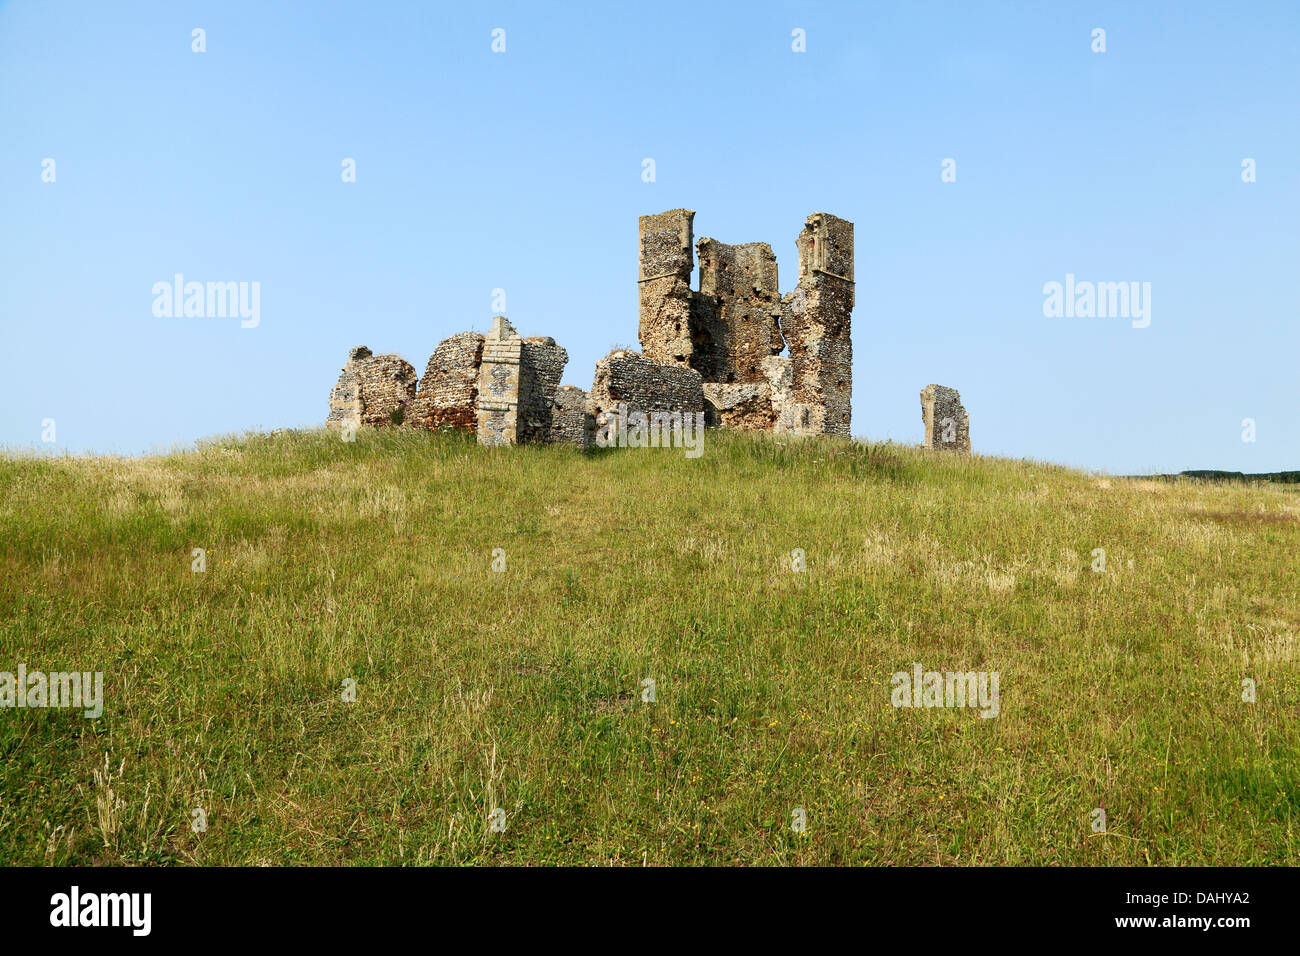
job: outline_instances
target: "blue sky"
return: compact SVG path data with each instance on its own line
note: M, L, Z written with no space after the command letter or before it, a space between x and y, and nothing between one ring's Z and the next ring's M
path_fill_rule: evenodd
M1292 3L743 3L571 4L47 2L12 0L0 6L0 314L8 362L0 445L42 448L42 420L55 419L58 450L141 453L243 429L318 425L350 345L400 353L421 372L436 343L459 330L489 328L494 288L506 289L509 318L523 335L551 335L570 352L564 382L589 388L595 363L613 346L637 343L637 216L681 206L696 209L695 236L773 245L785 292L796 282L794 239L809 212L827 211L856 222L853 434L919 443L919 391L931 381L961 390L976 451L1123 473L1209 468L1257 471L1300 468L1300 230L1300 5ZM260 282L260 325L245 329L236 318L156 318L152 287L179 272L188 280ZM1043 284L1077 280L1151 282L1151 326L1139 330L1124 318L1046 318ZM191 51L193 28L206 30L206 53ZM356 183L341 181L343 159L356 159ZM492 29L506 30L506 52L492 53ZM1242 159L1255 159L1257 182L1242 182ZM957 182L940 181L945 158L955 159ZM791 51L793 29L806 31L806 53ZM1092 52L1094 28L1106 30L1106 52ZM1256 442L1242 442L1244 418L1256 420ZM656 181L642 181L642 159L655 159ZM55 159L55 182L42 182L44 159Z

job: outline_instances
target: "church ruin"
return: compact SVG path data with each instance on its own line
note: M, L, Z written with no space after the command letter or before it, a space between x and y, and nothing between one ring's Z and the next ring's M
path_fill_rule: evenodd
M798 281L794 290L781 296L776 257L767 243L729 245L704 237L696 244L699 260L699 290L691 290L693 210L677 209L640 219L639 337L645 356L657 362L694 368L702 376L710 424L752 430L850 436L851 394L851 314L854 304L853 223L824 213L813 213L797 239Z
M853 223L825 213L812 213L797 239L797 283L789 293L780 293L776 256L767 242L730 245L706 237L693 244L693 210L677 209L641 218L638 284L640 353L617 349L597 363L591 393L559 384L569 354L550 337L522 338L505 316L495 316L490 333L461 332L439 343L418 382L413 367L395 354L375 356L364 346L353 349L331 394L328 425L401 425L474 431L480 444L492 446L536 442L588 445L596 428L619 407L632 412L702 413L710 426L793 434L850 436L852 377L851 315L854 304ZM699 289L690 288L696 254L699 260Z

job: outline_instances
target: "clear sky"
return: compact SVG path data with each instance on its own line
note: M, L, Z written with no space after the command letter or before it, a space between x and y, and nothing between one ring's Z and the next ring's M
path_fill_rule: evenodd
M795 238L809 212L829 211L857 224L852 433L914 444L923 437L918 392L932 381L961 390L976 452L1039 459L1120 473L1208 468L1254 471L1300 469L1300 4L1292 2L707 3L145 2L8 0L0 5L0 311L6 357L0 445L138 454L242 429L320 425L349 346L402 354L422 374L430 351L448 334L489 327L496 287L521 335L553 335L571 356L563 381L588 389L596 361L615 345L637 345L637 216L682 206L696 210L695 236L773 245L785 292L796 282ZM155 317L153 285L180 273L189 281L260 282L259 325L243 329L238 318ZM1134 329L1129 318L1045 317L1045 283L1150 282L1150 327ZM56 443L42 444L42 420L55 419ZM343 159L356 160L356 183L342 182ZM194 28L205 30L206 53L192 52ZM492 52L493 29L505 29L505 53ZM944 159L955 160L956 182L942 182ZM794 29L805 31L807 52L792 51ZM655 160L655 182L642 181L643 159ZM1256 442L1242 441L1245 418L1255 420ZM1256 182L1242 182L1245 158L1254 159ZM1094 52L1093 29L1105 29L1105 53Z

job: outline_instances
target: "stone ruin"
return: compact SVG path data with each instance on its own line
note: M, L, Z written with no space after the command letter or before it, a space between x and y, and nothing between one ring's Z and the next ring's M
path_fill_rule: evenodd
M794 434L850 436L851 358L850 316L854 305L853 223L824 213L810 215L797 239L798 279L794 290L780 294L776 258L768 243L729 245L704 237L695 244L700 266L699 290L690 288L694 211L679 209L640 218L639 335L642 353L617 349L597 363L591 393L559 383L569 355L550 337L522 338L504 316L495 316L490 333L462 332L439 343L417 383L414 367L396 355L374 356L366 347L353 348L330 397L329 425L385 425L472 430L483 445L549 442L589 445L597 426L621 405L629 411L703 413L709 426Z
M419 427L434 429L447 427L469 430L477 427L476 409L478 400L480 369L484 348L485 336L475 332L462 332L441 342L430 357L412 408L411 423Z
M330 395L327 424L346 426L401 424L416 397L417 382L415 370L409 363L395 354L375 355L364 345L350 349L348 361Z
M640 219L639 336L644 355L655 362L692 368L702 376L708 424L751 430L850 436L852 357L850 321L854 300L852 223L821 212L809 216L795 244L799 254L797 286L783 297L780 292L776 259L768 243L729 245L704 237L697 244L700 270L699 291L691 290L693 210L677 209Z
M611 415L620 414L619 405L626 406L627 414L657 412L689 414L703 413L706 402L702 377L698 372L684 365L661 363L633 351L615 350L597 363L591 394L587 402L587 410L596 426L605 425Z
M969 455L971 451L969 435L969 420L967 412L961 403L960 396L957 390L943 386L931 384L921 391L922 417L925 428L924 448L933 450L952 451Z
M552 429L556 416L556 393L569 354L550 337L521 338L504 316L497 316L484 342L478 381L478 397L476 409L476 430L480 444L499 445L553 441Z

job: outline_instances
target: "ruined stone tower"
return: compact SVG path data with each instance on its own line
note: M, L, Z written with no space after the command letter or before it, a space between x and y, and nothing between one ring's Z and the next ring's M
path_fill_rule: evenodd
M758 382L764 379L761 364L764 358L782 353L785 344L781 332L781 305L776 257L767 243L729 245L707 238L698 243L700 267L700 289L694 298L694 330L697 343L694 366L706 380L723 383Z
M789 349L793 388L793 406L787 410L792 419L785 423L790 429L850 437L852 374L851 315L855 303L854 280L853 224L823 212L811 214L797 240L799 255L799 276L797 288L783 299L782 326Z
M639 333L643 354L651 360L668 364L692 365L694 346L692 341L691 316L694 294L690 287L693 259L691 246L694 211L677 209L640 218L639 293Z
M691 290L693 210L679 209L640 218L639 333L643 354L653 361L690 367L702 375L712 423L750 429L771 429L791 433L850 435L852 350L849 324L854 303L853 223L825 213L811 214L796 242L799 257L798 286L782 298L776 259L768 243L730 245L706 238L699 240L700 290Z

